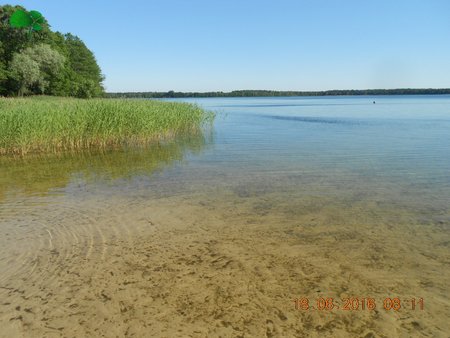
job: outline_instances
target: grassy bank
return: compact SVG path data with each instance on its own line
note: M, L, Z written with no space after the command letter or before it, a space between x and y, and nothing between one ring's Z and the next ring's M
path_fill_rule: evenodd
M165 102L149 100L103 99L84 100L69 98L44 97L22 98L0 98L0 154L24 154L32 152L53 152L91 148L104 148L146 144L153 141L169 137L183 131L200 128L203 123L212 120L214 114L206 112L196 105L184 103Z

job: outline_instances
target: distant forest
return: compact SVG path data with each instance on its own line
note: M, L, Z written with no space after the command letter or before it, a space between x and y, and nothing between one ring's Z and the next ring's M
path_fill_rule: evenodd
M61 33L52 31L46 19L38 11L28 11L21 6L2 5L0 9L0 96L48 95L63 96L71 96L85 98L103 96L104 90L102 83L104 79L93 53L89 50L81 39L74 35Z
M339 90L317 91L283 91L261 90L239 90L228 92L176 92L172 91L166 92L135 92L113 93L106 93L107 97L114 98L172 98L205 97L264 97L297 96L333 96L356 95L417 95L450 94L450 88L438 89L417 89L408 88L404 89L378 89L356 90Z

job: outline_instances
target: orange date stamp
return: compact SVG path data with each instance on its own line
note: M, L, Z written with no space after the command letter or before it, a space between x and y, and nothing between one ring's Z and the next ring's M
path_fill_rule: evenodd
M423 298L411 298L387 297L383 299L377 300L375 298L367 297L351 297L338 299L329 297L319 297L312 299L305 297L292 299L296 310L307 311L315 310L322 311L331 311L335 310L350 311L371 311L380 308L388 311L413 310L424 310L424 302Z

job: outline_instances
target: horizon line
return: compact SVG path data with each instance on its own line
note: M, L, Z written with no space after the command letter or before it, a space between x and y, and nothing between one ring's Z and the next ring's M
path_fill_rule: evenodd
M237 89L225 91L223 90L194 91L168 90L157 90L135 91L108 91L111 93L164 93L172 92L183 93L228 93L246 91L259 91L282 92L317 92L351 91L383 91L406 90L450 90L450 87L399 87L397 88L376 88L354 89L337 89L315 90L299 90L291 89L287 90L265 89Z

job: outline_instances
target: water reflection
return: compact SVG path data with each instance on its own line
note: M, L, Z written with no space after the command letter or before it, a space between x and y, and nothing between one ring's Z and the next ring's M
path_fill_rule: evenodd
M100 180L108 180L129 179L138 175L149 176L156 172L174 165L176 163L182 161L187 154L200 154L211 141L213 137L212 131L198 131L187 134L179 135L174 139L161 142L142 148L135 148L105 151L86 151L75 153L54 154L46 155L32 155L24 157L0 157L0 202L10 193L22 193L28 195L47 195L50 190L67 187L74 177L81 178L88 183Z

